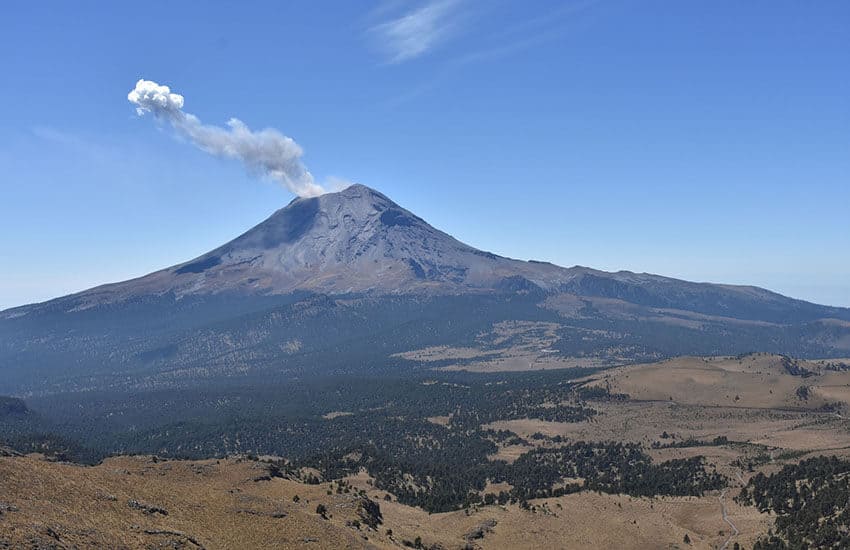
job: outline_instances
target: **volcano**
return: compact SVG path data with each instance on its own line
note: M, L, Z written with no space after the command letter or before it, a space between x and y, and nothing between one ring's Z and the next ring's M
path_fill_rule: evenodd
M623 271L611 273L578 266L565 268L544 262L515 260L478 250L437 229L377 191L358 184L341 191L310 198L298 198L237 238L192 260L133 280L101 286L62 298L0 312L0 369L12 392L20 388L14 380L28 384L52 377L123 376L127 368L160 371L178 368L186 359L175 359L174 351L190 342L227 340L227 350L240 349L239 367L250 372L258 356L265 367L291 363L293 348L302 359L301 368L309 369L305 341L315 340L316 349L333 345L341 358L351 337L381 339L393 351L403 351L411 338L422 344L451 344L502 320L535 320L584 331L579 339L560 338L561 352L573 355L621 348L619 362L687 353L735 353L757 350L809 356L841 356L850 353L850 309L816 305L755 287L690 282L649 274ZM205 353L222 353L221 346L209 344L210 350L198 352L193 361L204 362Z
M134 295L172 292L179 296L228 292L283 294L299 290L328 294L366 293L371 295L386 294L451 294L498 289L521 278L546 290L554 290L582 270L566 270L546 263L517 261L475 249L440 231L380 193L362 185L353 185L342 191L311 198L297 198L261 223L232 241L191 261L128 282L105 286L83 294L93 304L118 301Z

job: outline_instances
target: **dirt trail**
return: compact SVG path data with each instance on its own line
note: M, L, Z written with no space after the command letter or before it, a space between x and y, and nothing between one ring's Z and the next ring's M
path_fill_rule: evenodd
M722 520L731 527L732 532L720 548L720 550L727 550L728 547L733 538L737 537L741 533L737 527L728 516L728 512L726 506L725 497L729 490L729 488L725 488L721 493L719 500L721 507ZM742 485L745 485L744 480L740 473L741 472L736 472L736 476Z

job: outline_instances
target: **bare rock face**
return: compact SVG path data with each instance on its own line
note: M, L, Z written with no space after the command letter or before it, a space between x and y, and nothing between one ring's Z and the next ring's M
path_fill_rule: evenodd
M497 284L500 270L509 275L523 264L478 251L433 228L424 221L377 192L361 185L354 185L341 192L305 199L297 199L256 227L233 241L189 263L173 269L174 282L193 291L222 289L245 285L275 293L305 290L336 294L354 292L388 293L411 292L456 292L466 288L487 288Z
M162 282L193 292L239 288L279 293L303 290L334 294L367 292L372 294L427 293L450 294L471 290L494 289L516 277L528 284L549 288L569 278L569 271L546 264L515 261L477 250L438 230L378 192L361 185L354 185L342 191L313 198L297 199L248 232L229 243L197 259L161 274Z

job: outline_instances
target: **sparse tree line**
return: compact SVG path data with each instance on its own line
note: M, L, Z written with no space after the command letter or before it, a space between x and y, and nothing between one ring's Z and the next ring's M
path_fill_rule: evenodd
M850 461L832 457L816 457L785 467L781 470L768 476L760 473L752 477L737 499L742 504L756 506L761 512L771 512L777 515L774 529L755 544L754 550L799 550L811 548L836 549L850 548Z
M23 450L36 450L71 460L95 462L111 454L151 454L175 458L205 458L248 453L285 456L288 460L277 465L279 472L310 484L341 478L365 468L374 479L374 485L395 495L401 502L435 512L457 509L476 504L524 502L531 498L591 490L640 496L660 494L693 495L722 486L721 476L707 471L700 459L653 464L638 446L613 443L570 443L560 438L546 438L545 447L530 450L513 464L491 459L501 445L530 445L511 431L486 429L484 425L493 421L531 418L562 422L592 421L597 412L586 399L620 399L604 389L583 390L570 381L589 371L577 369L552 372L494 375L450 373L413 378L313 382L308 384L235 391L222 395L207 391L149 394L142 405L152 412L149 418L111 395L86 401L85 415L70 414L78 405L73 401L53 400L53 414L69 419L64 423L50 423L34 414L17 423L0 423L0 437ZM487 482L509 482L514 488L510 492L483 494ZM427 418L448 415L448 425L438 425ZM308 467L319 471L322 475L301 475ZM331 410L351 413L326 418Z

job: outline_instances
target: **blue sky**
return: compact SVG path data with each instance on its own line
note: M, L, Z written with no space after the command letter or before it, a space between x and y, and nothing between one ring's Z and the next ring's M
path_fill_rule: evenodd
M504 255L615 270L646 271L700 281L754 284L816 302L850 306L850 2L721 1L711 2L434 0L422 2L286 2L204 3L6 2L0 24L0 308L46 299L99 284L140 275L196 256L240 234L292 199L292 193L276 183L248 174L237 161L207 155L164 125L136 115L126 96L139 78L154 80L185 96L184 110L218 126L235 116L254 129L271 127L296 140L305 151L303 160L319 182L335 176L375 187L438 227L472 245Z

